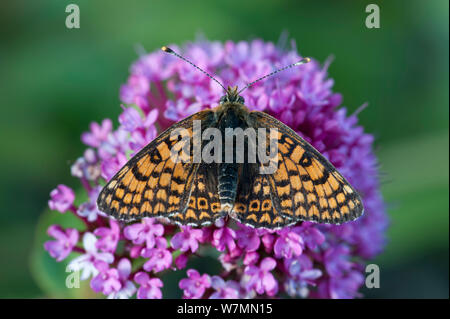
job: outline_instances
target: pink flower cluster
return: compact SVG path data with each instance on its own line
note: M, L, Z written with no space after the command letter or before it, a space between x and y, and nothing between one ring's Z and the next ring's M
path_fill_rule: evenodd
M327 77L328 64L322 66L315 60L299 68L293 68L257 84L242 93L249 109L263 110L276 117L294 129L330 160L363 196L365 215L356 221L337 226L305 222L277 231L254 229L227 221L205 228L178 227L159 219L146 219L129 225L110 219L96 208L96 199L103 183L114 175L127 159L156 137L159 132L194 112L216 106L223 92L220 86L185 62L163 52L157 51L142 56L132 65L130 78L120 89L123 111L119 116L120 126L114 131L111 120L106 119L101 123L92 123L89 132L82 134L81 140L89 147L71 168L72 175L78 177L90 200L76 207L73 203L76 195L68 186L60 185L51 192L49 207L62 213L70 211L84 222L85 229L63 229L57 225L50 226L48 234L55 239L45 243L44 247L58 262L66 259L72 251L80 255L69 261L70 267L81 271L81 279L90 281L91 288L112 298L161 298L165 273L173 271L186 271L186 277L179 282L184 298L235 298L274 297L354 298L363 283L363 267L366 260L381 252L384 246L387 219L378 181L377 162L372 150L373 137L357 125L356 115L348 116L345 108L340 106L342 99L340 94L332 92L333 80ZM278 68L298 61L300 57L295 50L283 51L270 42L256 40L249 42L196 42L181 48L173 47L226 85L243 85ZM195 269L187 267L192 255L201 256L209 246L214 248L223 269L219 274L201 274Z

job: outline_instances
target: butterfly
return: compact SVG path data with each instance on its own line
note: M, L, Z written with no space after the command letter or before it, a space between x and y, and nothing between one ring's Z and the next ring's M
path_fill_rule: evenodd
M266 113L248 110L236 87L225 88L214 78L191 62L167 47L163 47L164 51L172 54L191 64L221 85L227 91L216 108L200 111L171 126L129 160L103 188L97 200L98 209L120 220L130 221L146 217L164 217L180 225L206 226L228 216L243 224L256 228L277 229L303 221L312 221L320 223L339 224L356 219L363 214L363 205L359 194L324 156L289 127ZM244 156L244 161L238 161L235 153L231 161L224 161L224 152L217 152L219 161L196 161L192 152L195 147L206 148L206 141L196 139L195 123L200 123L200 132L214 128L224 136L227 129L276 130L276 169L271 173L261 173L263 153L258 153L255 161L250 161L249 155ZM271 73L247 85L244 89L264 78L283 70L310 61L306 58L298 62ZM257 135L259 139L252 142L260 143L265 138L267 155L270 150L269 138ZM245 139L243 152L248 155L252 140ZM173 133L178 130L185 135L174 138ZM233 140L233 148L237 142Z

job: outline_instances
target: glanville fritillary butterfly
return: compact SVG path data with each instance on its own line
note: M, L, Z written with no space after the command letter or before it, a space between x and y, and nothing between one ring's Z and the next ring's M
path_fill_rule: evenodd
M210 225L217 219L229 216L243 224L258 228L277 229L303 221L337 224L356 219L363 214L363 206L359 194L324 156L287 126L266 113L248 110L240 93L253 84L280 71L309 62L309 57L268 74L247 85L238 93L237 87L225 87L212 76L169 48L164 46L162 50L184 60L218 83L226 92L218 107L198 112L171 126L129 160L106 185L99 194L97 205L100 210L118 219L127 221L148 217L164 217L180 225L203 226ZM217 161L196 161L191 151L197 146L204 150L205 140L195 140L194 123L201 120L201 132L212 128L220 131L222 137L227 135L227 129L276 130L276 169L270 174L261 173L263 153L257 153L255 161L250 161L248 155L243 161L232 155L232 161L226 161L224 151L220 151ZM184 138L172 138L175 130L183 130ZM246 139L242 150L245 155L250 147L250 140ZM234 140L232 147L238 142Z

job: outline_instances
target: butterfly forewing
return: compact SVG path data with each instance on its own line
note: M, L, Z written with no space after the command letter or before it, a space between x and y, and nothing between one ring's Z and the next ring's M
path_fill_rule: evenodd
M146 217L168 217L177 213L184 213L186 209L196 176L199 164L193 163L192 152L188 152L189 158L179 158L186 155L180 150L176 156L172 156L171 149L183 148L183 143L189 143L193 146L193 120L200 120L205 125L212 121L214 116L212 110L207 110L195 114L172 126L160 135L130 160L107 184L102 190L98 198L97 203L100 210L119 219L130 220ZM177 128L184 128L189 137L188 139L174 139L171 133Z
M357 218L363 213L363 206L359 195L344 178L320 153L288 127L268 114L260 112L251 112L248 119L255 127L278 128L278 168L274 174L268 175L268 182L272 195L272 205L283 217L297 221L303 220L337 224Z

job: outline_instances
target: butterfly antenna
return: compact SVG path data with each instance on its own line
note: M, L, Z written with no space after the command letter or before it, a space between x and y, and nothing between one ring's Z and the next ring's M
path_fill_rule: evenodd
M211 75L196 65L192 62L185 58L168 47L164 46L160 49L165 52L173 55L183 60L191 65L206 75L217 83L226 91L227 91L225 87L217 80Z
M297 62L284 67L276 70L259 78L256 80L248 84L242 89L238 92L238 95L246 89L256 83L279 72L283 71L290 68L310 62L311 60L310 58L306 57Z

